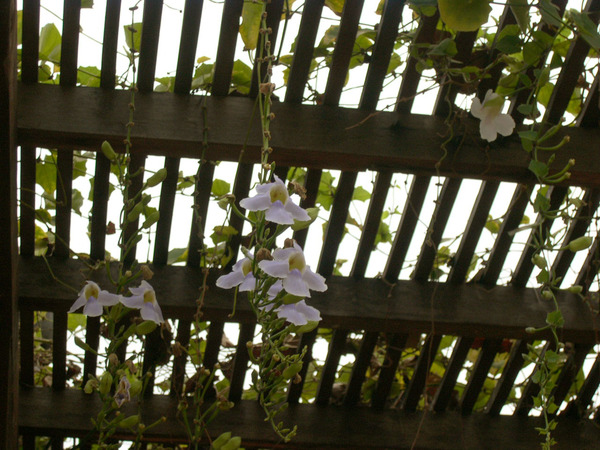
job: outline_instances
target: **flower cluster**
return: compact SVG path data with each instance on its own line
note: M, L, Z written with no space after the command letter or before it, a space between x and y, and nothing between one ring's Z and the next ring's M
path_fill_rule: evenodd
M127 297L120 295L110 293L105 290L101 290L97 283L88 280L86 284L80 292L78 297L68 312L71 314L83 306L83 312L86 316L95 317L100 316L103 312L104 307L113 306L120 303L129 308L136 309L140 309L141 318L159 324L165 321L164 320L161 309L157 302L155 292L151 285L144 280L138 288L130 288L131 296Z

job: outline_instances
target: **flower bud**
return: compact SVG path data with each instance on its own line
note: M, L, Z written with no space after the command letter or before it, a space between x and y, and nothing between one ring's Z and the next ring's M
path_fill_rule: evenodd
M573 294L579 294L582 292L583 288L582 286L578 285L573 285L567 289L567 291Z
M156 186L162 182L166 178L167 174L167 172L165 168L161 168L149 178L146 182L147 187L152 187Z
M157 326L156 322L155 322L151 320L147 320L137 325L136 326L136 334L140 335L140 336L148 334L155 330Z
M119 360L116 354L114 353L112 353L108 356L109 366L118 366L119 364Z
M544 269L546 266L546 260L542 255L538 254L536 254L531 258L532 263L540 269Z
M266 248L262 248L257 251L256 256L256 261L259 262L265 260L273 260L273 258L270 251Z
M84 388L84 392L87 394L92 394L98 387L98 383L97 379L94 378L87 381Z
M216 450L218 450L231 439L231 432L225 432L220 435L217 439L213 440L212 444L212 448Z
M143 386L143 385L142 381L134 377L130 383L130 386L129 391L130 397L135 397L141 393Z
M116 159L117 155L111 145L108 141L103 141L102 145L101 146L101 150L104 155L108 160L112 161Z
M553 300L554 296L551 290L549 289L544 289L541 293L543 299L548 301Z
M531 334L536 333L536 328L532 327L526 327L525 332Z
M140 266L140 269L142 273L142 278L145 280L151 280L154 274L153 271L146 265L144 264Z
M117 425L121 428L132 428L136 426L139 422L139 416L137 415L133 415L121 420Z
M109 372L105 372L102 376L100 380L99 391L101 394L105 395L109 393L111 389L113 381L113 377L112 376Z
M287 367L283 372L282 375L286 380L288 380L295 376L295 375L299 373L302 368L302 362L295 362Z
M232 437L229 441L220 447L220 450L238 450L241 444L241 438L236 436L237 437Z
M590 247L592 243L592 237L588 236L582 236L569 242L568 247L572 252L578 252L578 251L586 249Z
M159 220L160 216L160 214L158 210L153 212L147 217L142 226L142 228L149 228L153 225Z

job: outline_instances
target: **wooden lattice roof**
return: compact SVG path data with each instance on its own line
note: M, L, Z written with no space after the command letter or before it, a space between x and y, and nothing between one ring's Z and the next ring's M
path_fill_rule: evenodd
M529 416L537 386L533 381L524 386L512 417L499 416L525 363L522 356L532 338L525 327L543 327L548 306L528 283L534 270L532 246L524 245L507 285L496 286L536 183L517 134L486 146L477 136L478 123L464 113L444 156L440 146L447 140L445 117L459 94L455 84L442 83L431 116L410 112L421 76L415 55L407 58L394 111L376 111L406 2L386 0L357 109L338 107L365 2L346 1L321 104L302 104L324 2L307 0L304 6L285 94L273 107L272 145L276 152L277 172L284 179L290 166L306 168L306 208L315 204L323 170L341 170L315 270L327 277L328 291L312 298L332 336L313 405L299 405L303 384L289 385L289 417L299 425L298 446L385 447L461 448L531 448L540 440L534 428L541 419ZM20 82L16 83L15 63L2 71L0 93L10 100L1 107L2 201L16 210L16 191L5 182L16 177L16 162L7 156L20 145L20 249L9 249L15 235L2 239L2 255L17 268L18 298L1 295L2 307L12 314L6 331L15 333L20 322L20 392L18 426L26 447L34 435L81 436L87 432L94 400L66 388L67 314L74 294L53 279L80 286L88 267L70 254L71 222L71 179L63 176L57 195L55 252L45 260L35 256L35 209L36 167L36 148L56 148L58 173L73 173L73 149L97 152L105 139L118 148L124 137L130 93L114 87L121 1L107 1L100 88L76 87L80 1L65 0L59 85L38 83L39 0L24 0ZM229 96L243 0L224 1L210 96L190 93L201 21L203 1L186 0L173 93L153 91L163 1L143 1L143 34L139 58L131 167L144 167L146 156L164 156L168 174L160 194L160 217L152 249L153 283L165 315L177 323L176 341L190 340L190 327L201 278L202 223L173 223L177 185L183 157L199 160L207 128L206 160L238 162L241 147L248 145L231 181L236 199L247 197L252 185L253 164L259 162L261 133L258 118L249 133L244 125L251 116L259 84L254 76L247 96ZM555 438L577 448L593 448L598 439L599 413L585 414L600 383L600 357L596 359L575 396L569 394L576 376L598 341L597 315L577 296L564 291L559 297L565 321L560 338L571 344L554 393L556 404L568 399ZM254 404L241 400L248 363L246 344L256 333L251 309L241 304L231 320L232 293L214 288L207 293L203 310L210 325L206 339L205 365L218 362L225 322L239 323L239 338L230 378L229 398L241 404L229 415L224 415L214 434L235 429L248 446L278 445ZM571 141L555 160L558 168L575 158L571 179L549 190L550 207L559 208L570 185L584 189L583 203L565 236L565 243L588 232L600 204L599 105L597 73L573 126L556 134L556 143L567 133ZM396 233L380 277L365 276L393 176L399 173L413 175ZM375 171L372 195L350 272L345 277L333 273L359 171ZM591 46L578 37L569 50L544 114L549 123L559 123L583 71ZM98 153L90 225L90 259L103 260L105 255L110 163ZM34 388L33 333L35 311L54 312L52 389ZM515 182L514 192L485 264L476 279L466 279L469 267L501 182ZM429 277L452 209L459 207L469 218L445 282L433 281ZM577 270L576 282L586 291L596 289L599 239L597 235L581 268L572 267L573 253L566 249L558 252L552 268L558 276ZM148 436L159 442L185 439L177 429L176 402L164 394L148 399L148 420L159 411L169 419ZM416 412L428 381L432 358L444 336L458 337L426 411ZM413 373L392 411L388 399L404 347L423 333ZM357 344L354 366L341 401L343 406L330 405L338 366L352 335ZM510 340L506 364L484 409L472 412L503 341ZM194 206L200 217L207 216L215 167L206 163L197 174ZM14 1L0 4L1 57L15 49ZM399 279L414 232L418 220L429 224L410 279ZM384 352L384 361L370 403L361 402L361 390L376 346ZM173 230L189 235L186 266L166 265ZM413 43L437 43L438 14L423 18L413 37ZM470 60L477 32L462 32L456 38L458 67ZM460 398L453 391L470 349L481 347ZM483 180L473 206L460 204L459 191L463 179ZM443 176L432 220L421 215L428 187ZM13 421L10 386L0 395L0 427ZM172 392L181 392L186 357L172 359ZM284 0L272 0L267 9L276 41ZM99 346L100 322L88 319L87 338L90 346ZM479 96L497 85L502 72L496 71L476 87ZM235 255L242 243L242 220L233 216L229 224L241 232L230 244ZM147 342L145 368L155 370L153 352L161 342ZM96 373L97 359L86 351L84 375ZM524 101L516 95L509 110L519 125L525 120L516 107ZM507 6L497 27L517 23ZM600 2L588 1L585 8L596 23ZM313 347L317 332L303 335L299 346ZM5 338L8 354L16 349L15 336ZM306 231L293 235L302 246L308 243ZM16 373L16 366L1 367L0 376ZM491 59L496 49L476 49ZM527 243L539 238L538 230L532 229ZM90 277L102 282L104 274L89 273ZM553 1L563 13L567 2ZM215 272L207 284L214 287Z

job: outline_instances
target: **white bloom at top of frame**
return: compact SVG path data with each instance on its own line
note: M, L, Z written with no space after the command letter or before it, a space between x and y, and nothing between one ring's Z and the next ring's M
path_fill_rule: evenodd
M68 312L72 313L83 306L83 312L86 316L95 317L102 315L104 305L105 306L111 306L116 304L120 301L121 296L109 293L105 290L101 290L99 286L94 281L87 281L86 284L80 292L78 297Z
M306 263L302 248L295 242L292 247L277 249L273 252L273 260L264 260L259 263L259 267L268 275L273 277L282 279L283 289L290 294L300 297L310 297L310 290L321 291L325 291L327 287L325 280L321 275L314 273Z
M505 98L493 92L490 88L486 94L483 103L476 97L473 99L471 107L471 114L480 120L480 134L482 138L490 142L496 139L498 133L504 136L511 135L515 127L514 119L508 114L501 113Z
M256 189L258 194L253 197L246 198L240 201L240 206L249 211L265 211L265 220L284 225L290 225L294 224L294 220L301 221L309 221L310 217L304 209L297 205L290 199L287 188L280 178L275 175L275 181L271 183L259 184Z
M219 288L228 289L234 287L239 286L239 291L251 291L255 289L256 281L252 271L252 265L251 254L250 257L246 257L236 262L232 269L232 272L221 276L217 279L216 284Z
M287 321L297 326L301 326L305 325L309 322L317 322L321 320L320 313L317 309L306 304L304 299L298 302L290 304L285 304L281 306L276 310L279 318L283 318Z
M138 288L130 288L130 292L134 295L130 297L124 297L120 300L124 305L130 308L139 309L142 319L152 321L158 324L164 322L164 320L161 309L157 301L155 292L152 286L144 280Z

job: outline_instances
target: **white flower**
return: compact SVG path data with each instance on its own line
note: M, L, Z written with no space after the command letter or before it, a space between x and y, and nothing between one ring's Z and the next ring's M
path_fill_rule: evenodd
M159 324L164 321L161 309L157 302L155 292L151 285L144 280L138 288L130 288L130 292L134 295L130 297L122 297L121 302L126 306L130 308L139 309L142 319L152 321Z
M259 263L259 267L268 275L282 279L283 289L290 294L300 297L310 297L309 289L322 292L327 289L324 278L320 275L313 272L306 264L303 252L298 244L294 243L293 247L277 249L273 252L273 260L264 260Z
M480 133L482 138L490 142L496 139L498 133L504 136L511 135L515 127L514 119L508 114L501 113L504 102L504 98L490 90L486 94L483 103L483 105L477 97L473 99L471 107L471 114L475 117L481 120L480 125Z
M80 292L78 297L68 312L71 313L83 306L83 314L92 317L100 316L103 311L103 306L111 306L117 304L120 299L119 295L109 293L104 290L100 290L100 287L94 281L87 281L86 284Z
M257 185L257 195L253 197L244 199L240 201L240 206L250 211L266 211L265 218L268 221L284 225L290 225L294 224L294 220L303 221L307 221L312 220L305 210L294 203L290 198L285 184L275 175L275 181L271 183Z
M283 318L287 321L295 325L300 326L306 325L309 322L317 322L321 320L320 313L317 309L306 304L304 300L298 301L300 302L289 304L285 304L281 306L276 310L279 318Z
M239 285L239 291L251 291L255 289L256 281L252 271L252 260L247 257L236 262L232 269L232 272L221 276L217 279L216 284L219 288L228 289Z

